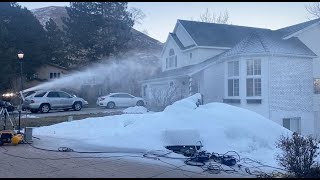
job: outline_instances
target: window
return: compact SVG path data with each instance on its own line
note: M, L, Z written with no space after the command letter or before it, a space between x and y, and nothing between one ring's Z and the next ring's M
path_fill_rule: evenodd
M48 97L52 98L53 97L59 97L59 96L58 92L57 92L51 91L53 92L49 92L47 96Z
M58 92L59 96L59 97L66 98L70 98L72 96L64 92Z
M246 93L248 97L255 96L261 96L261 60L259 59L253 59L255 60L250 59L246 61L247 66L247 70L246 89Z
M320 94L320 79L314 79L314 94Z
M284 127L294 132L301 133L301 117L296 117L292 118L284 118L283 121L283 127Z
M132 98L134 97L128 94L119 94L118 97L123 98Z
M170 49L169 52L169 58L166 60L168 61L167 64L169 66L165 66L168 68L177 67L177 55L175 55L175 53L173 49Z
M41 92L36 94L35 93L34 97L42 97L48 92Z
M50 73L50 79L54 78L53 77L53 73Z
M166 58L166 69L167 69L169 64L168 63L168 58Z
M34 79L37 79L38 77L38 73L34 73L33 76Z
M58 77L57 76L57 73L54 73L54 78Z
M190 59L192 59L192 53L190 53Z
M146 84L144 87L143 85L143 96L146 96L147 86Z
M249 59L251 60L247 60L247 75L261 75L261 60L259 59L254 59L256 60Z
M60 73L57 73L57 77L60 78Z
M228 86L228 96L239 96L239 61L231 61L233 62L228 62L228 78L227 82Z

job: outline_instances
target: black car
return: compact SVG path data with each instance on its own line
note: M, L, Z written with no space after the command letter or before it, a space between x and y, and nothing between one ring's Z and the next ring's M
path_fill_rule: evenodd
M0 108L7 108L8 113L9 112L13 112L15 109L15 107L9 102L0 100Z

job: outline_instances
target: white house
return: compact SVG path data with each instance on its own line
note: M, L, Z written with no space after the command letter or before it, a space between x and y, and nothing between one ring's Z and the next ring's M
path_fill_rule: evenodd
M178 20L172 33L169 33L167 40L161 54L162 68L162 73L142 82L142 96L150 102L154 100L153 89L165 89L175 85L179 86L179 99L199 92L203 95L204 103L217 102L223 102L251 110L256 112L294 131L304 134L312 134L316 136L320 136L320 33L320 18L277 30L231 25Z

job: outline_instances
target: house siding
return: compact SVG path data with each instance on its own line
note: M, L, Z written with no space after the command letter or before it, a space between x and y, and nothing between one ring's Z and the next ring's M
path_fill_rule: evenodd
M320 45L319 47L320 38L319 33L320 35L320 26L319 24L305 31L298 35L297 36L305 45L315 53L318 57L313 59L313 77L316 78L320 78ZM315 135L316 137L320 137L320 94L314 94L313 97L313 101L314 105L313 106L315 123L314 127Z
M218 63L204 70L203 74L204 80L202 86L203 86L202 91L204 98L204 103L217 102L222 102L223 100L225 88L224 87L224 70L223 63Z
M314 133L314 124L313 101L313 64L312 59L306 58L282 57L273 57L270 61L270 85L269 89L270 99L270 118L276 122L282 125L282 119L285 118L297 117L301 117L301 134L310 134Z

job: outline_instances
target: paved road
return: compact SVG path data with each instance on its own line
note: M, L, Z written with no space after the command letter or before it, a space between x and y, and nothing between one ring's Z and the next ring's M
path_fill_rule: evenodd
M71 110L67 111L59 110L53 110L48 113L37 113L23 112L22 118L38 118L45 117L62 116L77 115L92 114L107 113L116 112L120 112L126 108L107 109L105 108L96 107L98 108L83 108L82 110L78 111Z
M0 157L1 161L0 178L148 178L152 177L157 178L185 178L189 177L194 178L225 178L230 177L236 178L251 177L246 175L220 173L218 174L211 174L203 172L201 168L187 167L185 166L179 169L171 165L166 164L156 160L148 159L143 159L141 155L129 154L115 157L117 154L107 154L103 155L91 154L79 154L71 152L52 152L35 149L27 144L20 144L16 146L6 145L0 147ZM127 157L129 156L136 156L134 157Z

